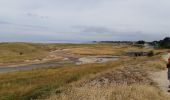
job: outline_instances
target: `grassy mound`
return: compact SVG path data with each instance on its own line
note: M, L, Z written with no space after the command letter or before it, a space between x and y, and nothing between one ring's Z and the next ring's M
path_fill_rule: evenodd
M46 54L47 52L47 50L45 46L41 44L24 43L19 43L19 42L17 43L0 43L0 63L7 63L20 62L26 60L36 59L40 58Z

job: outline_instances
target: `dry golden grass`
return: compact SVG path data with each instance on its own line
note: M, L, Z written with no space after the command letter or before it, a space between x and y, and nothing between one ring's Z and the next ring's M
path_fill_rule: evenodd
M121 55L125 53L126 51L131 50L142 50L140 49L137 47L136 47L129 45L121 45L123 46L119 45L121 46L117 45L118 46L114 45L109 45L111 44L107 45L103 45L97 44L99 45L91 46L85 46L75 47L69 48L69 52L74 53L72 54L87 55Z
M82 47L80 48L74 48L70 49L70 52L75 54L86 55L121 55L123 51L118 49L115 49L111 47L106 47L108 48L104 47L94 47L96 48L92 47Z
M76 66L77 65L66 65L61 67L53 68L47 68L34 70L22 71L8 73L0 74L0 100L11 100L12 97L12 100L26 100L35 99L39 97L40 96L48 95L51 91L73 82L89 76L95 74L108 70L115 67L117 67L122 64L121 63L120 61L115 61L117 62L111 62L100 64L88 64Z
M165 65L164 61L158 60L160 61L148 62L147 65L149 67L154 67L161 70L166 69L166 63Z
M59 93L57 91L57 94L53 94L46 100L169 100L170 98L169 98L160 90L156 87L155 87L152 81L151 82L153 85L153 86L146 83L140 83L136 82L135 84L120 84L112 83L100 85L98 84L92 85L93 83L91 84L85 83L85 86L82 82L78 83L81 85L74 85L70 87L66 87L63 89L61 89ZM156 57L142 57L134 59L129 59L129 61L125 62L127 66L130 64L138 66L141 66L141 70L143 69L144 70L157 69L161 70L165 63L162 61L157 60L159 59L157 55ZM147 78L149 77L145 76L147 80ZM137 74L141 74L140 72ZM125 74L127 75L126 72ZM112 74L107 74L110 75ZM131 76L126 76L129 77ZM126 70L128 70L127 68ZM111 72L113 72L112 70Z
M0 43L0 63L8 63L23 62L25 60L39 59L47 55L48 53L47 47L41 44L25 43Z
M146 57L142 57L136 59L124 61L120 60L121 61L110 62L99 64L92 64L78 65L78 66L70 64L63 66L55 68L46 68L33 70L21 71L14 72L10 73L0 74L0 100L26 100L35 99L44 96L48 96L52 91L65 86L69 84L82 79L83 78L109 70L113 68L118 67L123 64L133 63L134 65L147 60L150 59ZM111 93L109 97L114 100L115 94L118 99L119 93L123 95L122 98L126 97L131 96L135 98L139 96L144 97L142 100L151 100L154 99L154 96L161 99L163 98L155 88L147 86L136 85L132 86L125 86L123 85L119 86L115 85L117 86L99 88L95 87L90 87L82 89L83 90L77 88L73 89L70 95L66 95L66 97L75 97L75 99L81 97L86 96L91 94L90 99L94 97L99 98L103 95L98 95L97 97L97 93L104 93L103 96L107 98L107 93ZM17 44L0 44L1 51L0 52L1 56L0 57L0 61L5 62L13 62L22 61L29 58L30 59L38 58L43 56L45 56L41 53L46 54L46 52L50 50L48 46L46 47L37 45L21 43ZM79 45L61 44L56 44L58 45L53 44L51 49L57 48L55 47L69 49L71 53L85 55L121 55L124 51L133 49L137 49L139 48L128 46L113 46L110 44L83 44ZM17 54L22 51L25 54L21 56ZM152 99L146 99L150 97L148 96L149 92ZM64 95L63 96L58 97L62 99ZM128 90L127 92L121 90ZM78 96L74 95L76 92ZM134 94L136 93L143 93L141 94ZM89 90L95 90L93 91L86 91ZM138 100L140 99L133 99ZM134 100L130 99L128 100Z
M23 62L27 60L32 60L41 59L49 55L49 52L53 50L60 49L67 49L68 51L66 52L71 53L78 55L114 55L114 56L118 55L123 55L126 51L135 50L146 50L141 48L130 45L114 45L110 43L100 43L82 44L43 44L25 43L0 43L0 64L7 63L14 63ZM22 53L22 55L19 54Z
M51 91L67 86L67 85L86 77L87 78L93 75L95 75L109 70L113 68L118 67L123 64L127 65L130 64L135 64L142 63L145 61L149 61L147 60L151 58L145 57L140 57L142 58L124 60L124 61L109 62L100 64L89 64L74 66L76 65L66 65L61 67L55 68L48 68L32 70L25 71L11 72L13 73L0 74L0 99L5 100L27 100L34 99L45 96L45 97L51 94ZM164 98L166 98L166 97L162 95L160 91L155 88L151 86L145 85L128 85L121 84L117 85L98 87L86 87L78 88L76 87L72 88L68 88L68 91L60 93L62 94L60 95L54 95L49 99L56 100L124 100L126 97L127 99L125 100L169 100ZM157 58L152 58L155 59Z
M81 88L74 87L70 89L68 89L63 93L59 94L61 95L56 95L52 96L48 99L46 100L168 100L168 99L165 95L161 93L161 91L154 87L146 85L132 84L134 85L119 84L115 84L113 85L98 87L79 87Z

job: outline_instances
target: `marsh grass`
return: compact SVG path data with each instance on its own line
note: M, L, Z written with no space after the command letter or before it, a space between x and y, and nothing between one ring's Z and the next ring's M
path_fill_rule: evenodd
M118 67L122 63L119 61L115 62L111 62L100 64L88 64L76 66L77 65L66 65L62 67L54 68L48 68L24 71L20 71L9 73L4 74L0 74L0 99L5 100L26 100L35 99L41 97L45 97L49 95L51 91L52 91L65 85L69 84L73 82L81 79L81 78L89 76L93 74L100 73L100 72L108 70L115 67Z

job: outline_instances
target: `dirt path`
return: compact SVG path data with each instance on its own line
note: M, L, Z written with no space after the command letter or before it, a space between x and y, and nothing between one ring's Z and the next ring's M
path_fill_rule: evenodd
M159 86L161 90L167 94L170 95L170 93L167 91L170 90L170 88L168 88L170 84L167 78L167 70L163 70L163 71L153 73L153 76L152 77L154 81L158 84L158 88Z
M167 93L170 97L170 92L167 91L170 90L169 86L170 84L169 80L168 82L167 74L167 70L162 70L164 71L160 71L158 72L152 73L152 79L158 84L158 88L159 86L161 90L165 92L166 95ZM161 57L166 61L168 58L169 56L170 58L170 53Z

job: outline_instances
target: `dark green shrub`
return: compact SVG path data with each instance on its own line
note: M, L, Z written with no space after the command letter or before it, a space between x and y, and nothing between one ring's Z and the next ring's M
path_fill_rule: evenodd
M154 56L154 51L152 50L148 52L147 56L150 57Z

